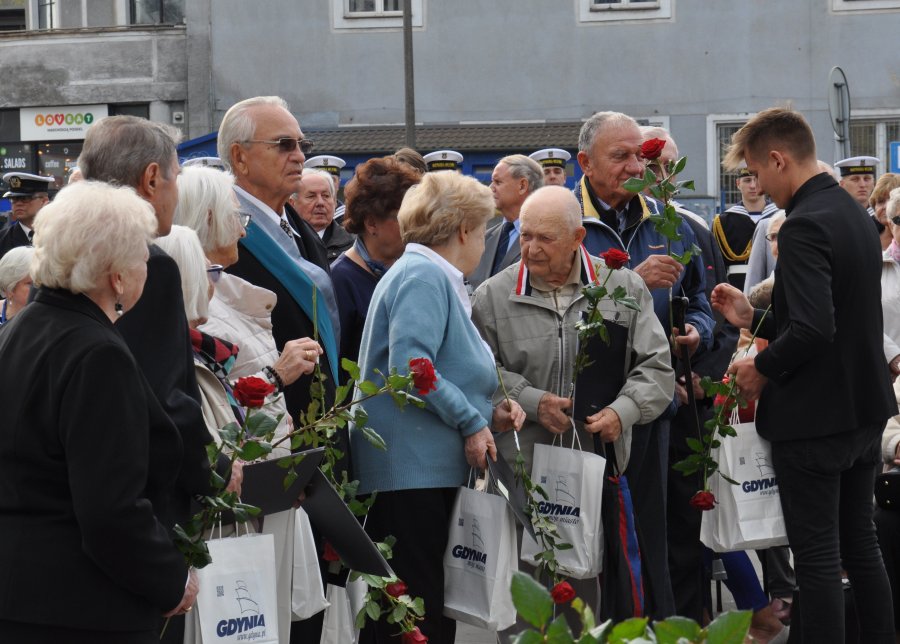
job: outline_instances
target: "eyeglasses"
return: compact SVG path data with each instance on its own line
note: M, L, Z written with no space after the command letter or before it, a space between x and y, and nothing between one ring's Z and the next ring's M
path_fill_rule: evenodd
M773 242L777 241L778 237L778 232L773 232L775 233L768 233L765 237L766 241Z
M224 269L223 265L215 264L211 264L207 269L207 275L209 280L214 284L218 282L221 276Z
M10 202L29 202L37 198L37 195L15 195L9 197Z
M891 218L891 222L895 225L900 226L900 216L895 216Z
M284 137L276 140L247 140L242 143L262 143L277 146L280 152L285 153L291 153L299 146L300 150L305 154L310 153L314 148L314 141L307 139L296 139L288 137Z
M250 213L237 212L236 215L239 221L241 226L246 229L248 226L252 218Z

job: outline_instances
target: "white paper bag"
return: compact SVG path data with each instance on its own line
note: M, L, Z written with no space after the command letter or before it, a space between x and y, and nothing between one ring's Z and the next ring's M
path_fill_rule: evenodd
M196 603L202 641L207 643L250 642L257 644L275 644L279 643L274 554L274 540L272 535L253 535L211 540L207 543L212 559L211 564L197 571L200 588Z
M516 555L517 549L515 523L512 511L501 496L462 487L458 491L450 521L447 549L444 558L444 615L461 622L496 631L508 628L515 623L516 613L510 590L513 573L518 569Z
M549 498L540 500L537 510L556 524L560 542L572 544L573 548L557 551L556 559L566 575L576 579L586 579L597 576L602 571L603 551L603 535L601 519L602 493L606 459L599 455L577 449L538 444L534 448L532 480L543 488ZM536 540L524 531L522 540L521 559L537 566L537 555L543 550Z
M325 609L328 605L325 596L319 563L310 521L304 510L301 508L296 510L294 537L292 591L291 601L293 614L296 619L307 619Z
M327 588L327 600L329 605L325 610L320 644L358 644L359 632L355 626L356 615L362 607L365 594L367 590L367 584L361 580L355 581L348 581L347 588L329 584Z
M753 423L733 424L738 436L721 438L721 445L713 451L722 473L739 483L735 485L714 475L711 489L718 502L713 510L704 512L701 525L701 541L716 552L756 549L788 545L778 486L773 466L770 443L759 436Z

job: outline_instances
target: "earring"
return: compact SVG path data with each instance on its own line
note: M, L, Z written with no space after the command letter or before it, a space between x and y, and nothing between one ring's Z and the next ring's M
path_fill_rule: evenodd
M116 315L120 317L122 316L124 312L124 308L120 301L117 299L115 303L114 308Z

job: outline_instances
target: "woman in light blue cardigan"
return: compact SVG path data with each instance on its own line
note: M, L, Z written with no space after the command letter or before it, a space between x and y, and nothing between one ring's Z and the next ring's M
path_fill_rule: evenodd
M379 493L367 519L366 530L377 541L391 533L397 540L391 565L399 577L407 584L411 595L425 598L426 617L419 627L432 644L455 641L455 622L443 616L443 558L450 515L457 488L465 482L470 466L484 469L486 456L497 458L492 432L520 428L525 415L517 403L492 408L492 397L498 385L493 355L470 321L471 310L463 278L477 266L484 248L485 222L493 215L494 205L490 190L475 180L451 171L426 174L405 196L397 218L407 250L378 283L370 305L360 349L360 366L365 379L379 381L375 369L387 374L392 367L405 374L411 359L424 357L432 361L437 376L436 389L423 396L425 408L406 406L401 411L387 395L364 402L369 425L385 439L387 450L378 450L368 443L359 429L351 428L352 462L360 493ZM388 642L396 636L398 627L379 621L362 641Z

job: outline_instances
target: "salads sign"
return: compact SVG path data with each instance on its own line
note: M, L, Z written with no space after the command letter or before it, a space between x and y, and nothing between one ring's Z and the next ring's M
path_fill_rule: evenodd
M77 105L50 107L20 108L20 125L21 141L38 141L84 139L86 132L90 125L101 118L108 116L108 105L104 104L96 105Z

